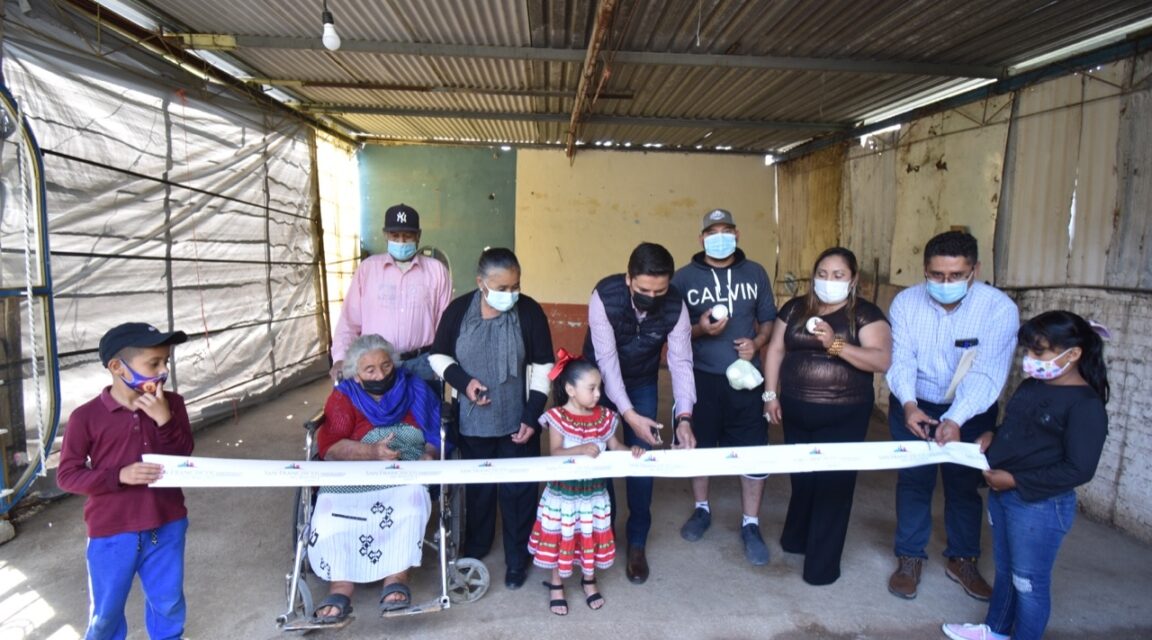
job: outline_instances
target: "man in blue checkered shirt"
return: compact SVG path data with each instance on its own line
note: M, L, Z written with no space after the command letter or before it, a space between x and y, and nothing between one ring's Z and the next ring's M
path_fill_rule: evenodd
M980 281L977 239L965 232L951 231L932 237L924 251L925 281L899 293L889 309L893 341L893 357L886 378L892 393L889 406L889 426L894 441L973 442L980 434L995 427L997 404L1013 359L1019 322L1019 308L1001 291ZM897 488L897 524L894 549L899 564L889 581L889 592L906 599L915 599L932 527L932 500L939 468L945 492L946 574L975 599L989 600L991 588L978 571L983 500L977 490L982 480L981 471L954 464L941 464L899 470Z

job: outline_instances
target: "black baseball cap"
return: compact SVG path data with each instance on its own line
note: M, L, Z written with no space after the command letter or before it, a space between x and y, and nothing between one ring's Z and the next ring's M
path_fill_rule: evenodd
M189 338L184 331L162 332L155 327L146 323L124 323L109 330L101 339L99 345L99 355L103 366L107 367L110 361L122 350L129 347L144 348L166 345L172 345L184 343Z
M385 214L384 232L403 231L411 231L420 232L419 214L415 209L405 204L401 203L388 208Z

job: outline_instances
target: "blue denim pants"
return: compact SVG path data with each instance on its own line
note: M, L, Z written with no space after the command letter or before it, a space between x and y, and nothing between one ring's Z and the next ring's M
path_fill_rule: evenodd
M948 542L943 554L947 557L978 557L980 552L981 517L983 512L983 501L978 491L983 479L981 471L960 465L948 463L939 465L928 465L899 470L896 494L897 525L894 546L894 555L927 558L925 550L932 530L932 504L938 469L943 481L945 501L945 526ZM974 417L961 426L960 438L964 442L973 442L978 436L994 427L998 409L995 403L989 410ZM919 441L905 426L905 414L902 406L895 396L890 396L889 423L892 438L896 441ZM932 418L937 419L947 411L950 406L917 400L918 407Z
M185 536L188 526L187 517L152 530L126 533L88 539L87 556L90 601L89 624L84 640L123 640L127 634L127 624L124 609L135 576L139 574L145 601L145 625L151 640L179 639L183 634L186 615L186 604L183 591Z
M654 483L653 477L627 477L626 481L627 499L629 511L626 527L627 544L631 547L645 547L652 521L651 511ZM625 389L637 413L656 420L658 402L658 385L652 384ZM650 445L640 439L629 425L621 418L619 428L623 443L628 446L639 446L645 449L651 449ZM607 484L612 506L614 522L617 513L614 484L609 478ZM601 403L614 410L617 408L603 395ZM666 440L672 437L667 426L661 436Z
M995 581L985 622L993 631L1011 636L1015 640L1038 640L1043 637L1051 609L1051 576L1057 553L1075 518L1077 500L1075 490L1033 502L1024 501L1016 490L989 493L988 511L992 534L995 565Z

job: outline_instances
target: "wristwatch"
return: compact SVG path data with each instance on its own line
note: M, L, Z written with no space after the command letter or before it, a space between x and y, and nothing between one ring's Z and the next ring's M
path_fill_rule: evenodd
M776 391L767 390L763 392L761 397L763 402L770 402L778 399Z

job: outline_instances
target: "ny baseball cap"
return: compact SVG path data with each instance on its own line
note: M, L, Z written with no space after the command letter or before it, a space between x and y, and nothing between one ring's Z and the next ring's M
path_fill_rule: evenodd
M703 216L701 224L701 232L705 231L710 227L717 224L723 224L736 226L732 215L729 211L722 209L714 209Z
M388 208L385 214L384 232L397 231L420 231L419 216L418 212L413 208L405 204L401 203Z
M184 343L188 338L184 331L162 332L155 327L146 323L124 323L109 330L101 339L99 345L99 355L103 366L107 367L110 361L123 349L131 347L143 348Z

